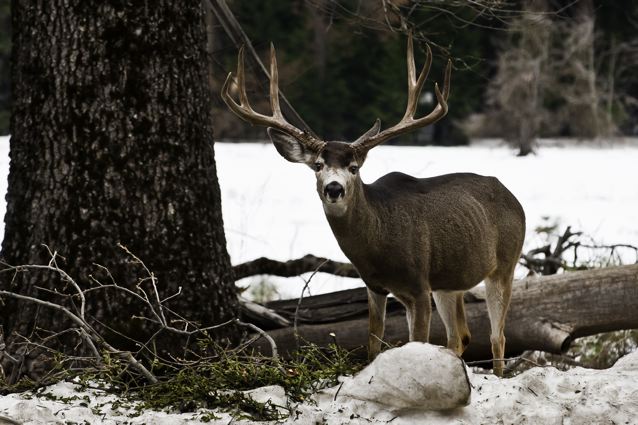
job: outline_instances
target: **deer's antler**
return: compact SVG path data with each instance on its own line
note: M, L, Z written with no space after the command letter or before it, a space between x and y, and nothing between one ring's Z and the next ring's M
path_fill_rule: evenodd
M417 79L416 74L416 69L413 50L413 39L411 33L408 38L407 55L408 81L408 100L405 114L399 123L389 128L378 133L374 131L369 131L352 144L352 147L357 150L367 151L380 144L390 139L418 128L432 124L444 117L447 113L448 109L447 101L450 89L451 63L449 59L446 67L443 91L442 94L437 83L435 86L435 93L438 103L431 113L423 117L416 119L414 117L418 104L419 97L426 78L429 72L432 61L432 53L428 44L426 61ZM372 129L378 128L379 122L378 119ZM367 137L369 133L374 133Z
M240 48L238 56L237 75L236 82L239 89L239 104L234 100L229 92L233 75L229 73L222 88L221 97L230 109L239 117L253 125L265 126L274 128L296 139L310 150L318 152L324 147L325 143L286 121L281 110L279 100L278 75L275 48L271 43L271 48L270 55L271 59L270 72L270 101L272 112L272 116L261 114L252 109L248 100L245 87L244 58L244 47Z

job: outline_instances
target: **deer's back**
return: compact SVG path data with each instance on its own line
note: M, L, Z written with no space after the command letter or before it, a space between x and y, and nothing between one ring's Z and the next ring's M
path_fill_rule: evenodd
M520 253L525 231L525 219L522 207L513 195L496 178L467 173L456 173L421 179L397 172L386 175L365 188L366 194L378 217L378 234L383 236L383 240L371 240L379 249L376 256L391 256L405 265L396 280L415 279L425 270L432 289L468 289L477 284L502 264L516 262ZM370 270L379 273L379 257L359 266L353 261L363 275ZM400 269L399 264L393 264L393 273ZM388 280L391 276L383 276L383 280Z

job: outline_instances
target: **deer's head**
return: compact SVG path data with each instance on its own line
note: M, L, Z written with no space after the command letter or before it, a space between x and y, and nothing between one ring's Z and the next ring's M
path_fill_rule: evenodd
M347 211L355 192L360 184L359 170L362 166L369 150L390 139L418 128L432 124L446 115L451 67L449 60L446 69L443 93L435 83L435 92L438 102L432 113L418 119L414 118L420 94L432 62L432 54L428 45L426 61L417 79L413 50L412 34L408 39L407 57L408 71L408 100L405 114L399 123L381 132L378 118L372 128L353 142L322 141L313 134L299 129L286 121L281 111L279 100L278 77L275 49L271 44L270 90L270 99L272 116L264 115L253 110L249 103L245 89L244 66L244 51L243 46L239 52L236 84L239 89L239 104L232 97L229 91L233 75L229 74L223 86L221 95L228 107L238 116L251 124L268 127L268 134L279 153L288 161L307 164L315 173L317 180L317 189L327 214L342 215Z

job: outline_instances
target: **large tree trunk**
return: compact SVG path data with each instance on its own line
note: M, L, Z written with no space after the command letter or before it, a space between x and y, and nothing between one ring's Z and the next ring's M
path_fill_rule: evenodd
M527 278L515 282L510 306L506 321L506 352L508 356L519 354L526 350L540 350L559 354L568 348L573 338L609 331L638 328L638 264L587 271L573 272L557 275ZM269 331L270 336L274 339L281 354L295 351L299 342L312 342L324 347L334 342L347 349L356 349L367 345L367 300L364 288L302 299L298 312L298 340L292 326ZM468 360L491 359L490 328L483 291L478 288L465 296L467 320L472 336L464 358ZM408 341L408 330L403 307L395 300L389 300L385 340L392 345ZM292 319L297 308L298 300L272 302L268 306L285 317ZM438 314L433 314L430 336L432 343L445 345L445 331ZM264 352L269 352L270 347L266 341L258 341L255 347Z
M182 294L168 302L168 306L190 320L205 324L221 323L235 316L238 308L222 222L220 192L216 176L207 77L206 35L202 8L199 2L158 1L152 3L74 0L28 1L12 2L14 107L11 125L11 159L2 258L11 265L48 263L50 256L44 245L65 258L57 263L84 286L92 284L90 277L109 283L111 279L93 263L105 266L121 286L133 287L145 271L116 246L119 242L140 258L158 279L162 298L181 290ZM146 334L151 331L147 322L131 319L137 308L131 299L97 291L87 301L87 314L128 334ZM28 334L37 328L59 331L64 324L60 313L6 300L0 318L9 342L16 339L11 333ZM49 275L30 272L11 277L4 273L0 287L37 297L68 302L37 287L69 292L60 281ZM233 335L230 328L221 328L218 337ZM163 349L177 348L175 341L169 341Z
M10 37L11 17L8 2L0 2L0 28L4 28L0 32L0 135L8 134L9 130L9 122L11 98L9 73L10 71L10 61L11 41Z

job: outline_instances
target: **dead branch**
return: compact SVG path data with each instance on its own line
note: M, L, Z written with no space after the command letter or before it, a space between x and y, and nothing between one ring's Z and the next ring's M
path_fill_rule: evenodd
M287 277L298 276L305 273L318 271L344 277L359 278L360 276L352 264L348 263L339 262L308 254L301 258L284 262L274 260L264 257L234 266L233 269L236 280L254 275L265 274Z
M615 264L622 263L618 253L621 249L634 251L636 258L636 263L638 263L638 247L630 244L622 244L600 245L593 242L584 244L582 232L572 232L571 226L568 226L564 232L559 236L554 244L548 244L544 246L530 250L526 253L521 255L521 264L526 267L532 272L543 275L550 275L555 274L562 269L566 270L570 269L575 270L589 269L587 263L579 262L580 249L585 248L591 251L598 251L603 250L608 251L607 260L603 266L607 267ZM565 258L571 250L573 258L569 263Z
M568 226L563 234L559 236L553 248L551 244L530 250L525 254L521 254L522 264L531 271L543 275L549 275L556 274L562 268L566 268L566 263L563 258L565 252L572 248L576 248L580 243L571 239L582 235L582 232L571 232L571 226ZM542 258L538 257L541 253L544 257Z
M266 327L269 329L288 326L292 323L289 320L273 311L261 305L246 299L240 296L239 298L239 302L241 309L241 315L253 323L262 327Z
M0 295L6 296L12 298L37 304L60 311L79 327L79 331L87 343L95 353L98 353L94 343L96 343L108 352L117 356L125 360L132 367L137 370L152 383L158 383L157 378L132 356L130 352L117 350L105 341L103 337L94 330L89 324L66 308L60 305L28 296L18 294L8 291L0 290ZM100 361L101 357L99 357L95 360Z
M88 348L92 356L82 360L93 360L99 368L103 366L102 359L104 352L123 360L133 370L137 371L147 382L155 383L159 380L140 362L140 357L169 364L170 360L162 359L153 347L157 337L162 333L189 338L196 336L207 337L207 332L234 324L248 328L252 332L256 332L268 341L273 357L277 358L277 346L267 333L254 324L243 322L235 318L219 324L203 327L185 318L167 306L167 301L181 294L181 287L176 293L162 299L159 293L156 276L146 267L142 260L129 251L126 247L119 245L133 264L140 265L145 274L132 289L118 285L111 274L106 271L111 283L104 284L91 275L90 279L95 286L84 289L70 276L58 266L56 261L57 253L50 251L51 259L47 265L30 265L14 266L6 265L0 272L16 274L30 270L44 270L54 272L60 276L65 286L63 291L48 291L69 301L69 307L62 304L5 290L0 290L0 301L5 297L35 304L58 311L70 320L71 327L58 333L36 341L24 336L25 343L20 343L27 351L31 347L50 354L52 350L45 343L63 334L76 333ZM132 318L153 323L158 328L144 341L138 341L85 314L86 298L95 292L105 290L118 292L141 303L140 314ZM120 350L112 346L93 325L112 331L140 348L136 351ZM0 355L8 359L15 365L19 365L21 361L12 357L6 350L0 334ZM64 360L80 360L80 357L64 354ZM11 372L12 381L18 378L20 374ZM279 324L289 323L283 318L279 317ZM73 302L74 298L80 300L79 306ZM271 320L279 316L272 314ZM70 288L71 292L64 292Z

